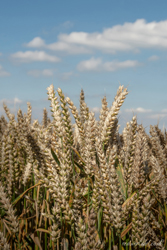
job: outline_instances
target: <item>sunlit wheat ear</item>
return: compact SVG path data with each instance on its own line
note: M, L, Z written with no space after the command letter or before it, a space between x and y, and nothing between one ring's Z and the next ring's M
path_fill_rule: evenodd
M131 177L133 164L134 160L134 155L136 140L136 135L137 125L137 121L136 116L133 116L131 123L130 121L131 126L130 133L130 157L128 167L128 172L127 181L130 185L130 186L132 185L132 181Z
M94 248L96 245L96 238L97 234L95 225L97 216L96 215L93 208L92 208L90 212L90 214L88 224L87 239L87 248L90 249L94 249Z
M2 137L4 131L5 131L7 124L8 123L3 115L0 117L0 136Z
M166 145L166 139L164 134L158 127L158 125L155 125L154 127L158 137L159 137L160 143L161 144L164 149Z
M49 87L47 88L48 92L48 98L51 102L51 108L52 116L54 120L54 125L53 129L52 142L51 146L56 153L56 150L60 150L61 153L62 144L61 146L61 139L63 136L64 128L61 113L60 105L57 99L59 98L55 96L55 93L53 84Z
M78 234L76 245L75 243L75 248L76 250L80 249L83 250L87 250L87 246L86 231L86 227L84 221L81 217L79 217L78 222L76 228L77 236Z
M131 175L132 183L135 189L139 189L143 184L145 180L144 164L143 157L143 142L142 135L139 131L136 137L136 145L134 155L134 159L132 169Z
M111 208L111 196L110 198L109 193L106 189L102 175L102 173L98 167L99 166L94 166L95 182L96 188L98 191L97 193L93 194L92 199L96 201L93 204L94 209L96 212L100 204L100 201L102 201L103 213L103 219L105 223L110 224L112 221L113 220Z
M158 161L158 164L156 162L156 165L159 165L159 166L157 169L159 173L161 175L162 181L160 185L159 183L159 189L161 196L162 194L163 199L166 199L167 197L165 194L165 193L167 194L167 163L166 157L165 148L161 145L160 138L157 133L158 133L156 128L150 125L150 132L151 136L152 136L150 140L151 140L152 151L154 156L155 156L157 161ZM156 172L155 163L154 165L153 163L154 173ZM151 159L155 162L155 160Z
M165 200L167 199L167 179L164 173L164 169L160 166L158 161L155 157L155 156L152 155L150 158L150 160L153 170L155 176L159 176L160 182L159 180L157 192L160 197Z
M2 204L1 207L5 210L6 214L6 219L9 220L10 224L9 226L11 231L15 234L17 231L18 233L18 228L19 222L18 222L16 217L15 214L15 210L13 208L12 204L10 202L9 198L7 198L7 195L1 182L0 183L0 203Z
M98 130L99 134L99 136L102 132L102 131L106 117L107 117L109 109L108 106L108 104L106 99L106 95L102 100L102 107L100 111L100 113L99 120L100 118L99 125L99 132Z
M123 139L124 143L123 147L124 155L124 164L123 162L124 170L124 179L127 186L128 184L128 191L129 195L130 195L132 187L132 175L131 177L133 162L134 158L134 154L136 139L136 134L137 124L136 117L135 115L132 119L132 121L127 123L126 127L123 132Z
M30 177L32 170L32 165L29 161L25 167L25 170L23 178L23 185L25 186L29 177Z
M47 111L45 107L43 110L43 118L42 122L43 128L46 128L47 126L47 121L48 117L47 116Z
M93 190L92 199L92 206L97 214L98 211L100 206L100 199L99 190L99 186L97 182L97 177L94 182Z
M4 236L2 232L0 232L0 249L6 250L10 250L10 246L7 242L7 240L5 236Z
M21 110L19 109L17 113L18 126L17 127L17 132L20 138L19 139L22 145L25 147L27 143L26 136L28 131L27 130L27 125L24 118Z
M120 86L114 101L111 108L110 109L104 123L104 126L102 130L101 137L102 142L104 142L104 144L107 144L108 142L113 128L114 122L119 111L123 103L125 98L128 93L127 88L123 89L123 86Z
M141 200L137 200L135 201L132 216L132 242L140 246L142 246L142 244L145 244L145 246L147 241L148 243L149 235L148 237L149 220L151 211L150 210L151 207L155 201L155 198L151 198L150 194L149 193L143 198L142 202Z
M14 118L14 115L10 113L10 111L6 104L4 103L3 102L3 107L8 118L10 120Z
M82 188L81 185L82 185L81 181L77 181L79 182L75 184L75 189L74 193L73 206L72 205L73 212L75 216L74 217L74 222L76 226L78 223L79 218L81 215L82 211L83 199L82 194L82 190L81 192Z
M112 207L113 215L114 227L115 227L118 234L120 234L121 230L121 229L123 226L122 209L122 205L124 201L123 198L120 188L120 184L119 183L118 178L115 167L115 162L117 151L117 147L115 144L112 149L111 154L109 160L110 178L110 186L112 201Z
M123 135L119 133L119 130L117 130L118 132L116 134L117 138L118 150L118 155L117 153L118 160L120 165L123 166L124 160L124 155L123 146L124 144Z
M7 188L9 197L13 196L12 195L12 190L14 178L14 156L13 152L14 142L11 136L11 134L8 138L8 147L9 161L9 165L7 178L8 182Z
M55 183L58 183L55 181L59 181L58 177L57 180L55 177L54 183L52 183L52 179L50 182L49 178L46 177L37 169L38 165L37 165L35 166L34 167L34 172L38 181L40 181L43 186L48 188L48 190L53 197L56 198L58 197L57 193L58 189L57 191Z
M67 165L61 162L60 168L60 172L58 178L57 194L57 198L56 201L58 202L59 206L60 207L63 214L67 213L65 211L67 208L67 203L69 203L69 198L70 192L69 194L70 180L69 178L70 174L69 169ZM72 215L73 214L70 214L70 218Z
M1 148L2 146L1 153L1 168L2 174L1 172L1 177L3 181L4 183L6 179L6 171L8 171L9 166L8 162L9 164L9 160L8 145L8 138L9 130L9 126L7 126L5 131L4 132L2 136L2 144Z
M61 234L61 230L59 228L58 224L54 222L52 226L51 227L52 231L51 232L51 238L54 243L56 243L59 238L60 240Z
M154 203L155 203L155 199L153 195L153 198L149 192L148 195L146 195L143 199L141 203L141 206L140 211L141 211L140 216L140 220L142 223L141 238L140 242L142 242L140 243L148 241L148 235L147 237L148 229L149 221L151 212L151 208Z
M80 98L80 112L81 122L84 126L85 121L88 120L89 116L89 109L86 104L85 102L85 98L83 89L81 89Z
M74 147L77 149L79 149L79 145L80 146L82 141L81 140L81 139L78 127L76 123L73 125L74 133Z
M160 176L159 175L155 177L150 181L146 184L145 185L138 193L138 200L139 200L141 201L146 195L152 191L152 190L157 189L160 179ZM135 199L136 201L136 198Z
M31 104L30 102L27 102L27 123L30 124L31 124L32 113L32 109Z
M96 161L96 157L95 152L96 152L95 147L95 143L96 129L96 125L94 115L92 112L89 114L89 118L88 121L85 122L85 150L82 154L85 162L86 163L85 167L85 171L87 175L93 175L93 171L94 172L92 167L93 163L95 166Z
M109 179L110 179L109 173L109 169L105 154L104 153L102 146L102 144L99 138L96 138L96 149L99 162L99 167L101 171L103 180L104 182L105 187L109 192L110 188L110 183Z
M165 150L161 144L159 137L157 134L155 127L154 127L150 125L150 133L152 137L151 136L152 149L153 153L157 159L160 165L164 170L166 177L167 175L167 162L166 157Z
M81 142L81 146L80 144L81 149L81 153L85 152L84 151L85 141L85 131L82 123L81 120L79 113L77 109L74 105L72 101L71 101L69 97L67 97L66 100L67 104L68 102L69 108L70 108L73 115L75 119L76 124L77 124L80 136Z
M132 243L136 245L140 245L140 240L142 236L141 233L142 235L141 229L142 231L142 222L140 220L140 204L139 200L136 200L134 204L134 206L132 216Z
M89 220L88 222L87 239L87 249L95 249L97 250L104 249L104 243L100 243L102 242L100 241L98 233L96 229L96 222L97 216L93 208L92 208L90 212Z
M72 160L71 162L72 157L71 148L73 145L74 138L73 137L73 133L71 119L69 111L67 106L67 102L65 101L65 97L60 88L58 88L57 91L60 97L61 106L62 110L62 118L64 130L63 138L62 143L63 141L63 153L65 154L64 163L64 164L67 163L70 171L72 172Z
M150 143L150 138L148 134L146 133L144 128L142 124L138 126L138 131L140 131L143 143L143 147L142 154L144 169L143 167L145 174L146 179L149 174L151 170L150 166L149 165L150 149L149 145Z

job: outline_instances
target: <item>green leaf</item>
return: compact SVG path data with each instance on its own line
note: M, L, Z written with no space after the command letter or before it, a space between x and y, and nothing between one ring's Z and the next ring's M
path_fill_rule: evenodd
M51 153L54 159L58 165L59 166L60 166L60 162L57 156L51 147Z
M41 185L42 182L40 180L38 183L33 186L29 188L21 194L14 200L12 204L14 205L12 206L16 205L17 202L22 198L23 198L26 193L30 190L36 187L37 186Z
M126 189L124 181L123 172L123 168L119 163L116 169L116 170L118 177L119 182L121 190L124 200L126 200Z

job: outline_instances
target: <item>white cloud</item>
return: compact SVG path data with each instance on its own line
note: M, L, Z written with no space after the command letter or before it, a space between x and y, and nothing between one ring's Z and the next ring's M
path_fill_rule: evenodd
M40 48L45 46L45 44L44 40L39 37L35 37L34 39L27 44L25 45L28 47L36 48Z
M141 65L139 62L132 60L125 60L127 61L119 62L115 61L111 62L108 62L104 63L104 69L107 71L115 71L120 69L129 68L135 67Z
M91 53L91 50L84 47L85 46L80 46L69 44L65 42L57 42L46 45L44 40L39 37L35 37L33 40L26 44L27 47L36 48L42 48L49 49L55 51L60 51L67 52L69 54L87 54Z
M158 56L154 55L150 57L149 56L148 61L156 61L160 58Z
M16 97L13 99L1 99L0 102L1 104L5 103L6 104L13 104L22 103L23 101Z
M100 108L98 107L94 107L90 110L93 111L95 113L99 113L100 112Z
M152 114L154 115L150 115L149 118L153 119L157 119L167 117L167 114Z
M164 109L160 112L166 112L167 114L167 109Z
M145 113L148 113L152 111L151 109L146 109L139 107L135 109L127 109L124 111L129 112Z
M70 44L66 42L62 41L64 42L58 42L47 45L46 48L54 51L61 51L65 52L69 54L88 54L92 53L92 51L84 46L80 46L72 44Z
M29 45L35 46L39 48L45 44L45 48L53 50L59 50L64 51L70 53L91 53L94 49L102 51L108 53L115 53L121 51L127 51L138 52L144 48L152 49L150 48L159 49L163 48L167 49L167 20L162 21L158 22L155 21L148 23L143 19L138 19L133 23L127 22L122 25L116 25L110 28L107 28L100 32L89 33L85 32L72 32L69 34L60 34L58 37L58 41L54 43L46 45L42 39L38 37L33 39L29 44Z
M16 97L14 99L14 104L21 103L22 103L22 100L21 100Z
M129 60L121 62L116 61L104 62L99 58L95 59L96 58L91 58L91 59L83 61L82 61L77 65L77 69L80 71L111 71L109 72L115 71L120 69L129 68L135 67L141 65L139 62L131 60Z
M32 70L27 72L27 74L35 77L46 76L44 77L49 77L53 76L53 70L47 69L43 69L45 70Z
M0 77L10 76L10 73L4 70L2 66L0 64Z
M102 60L100 58L94 59L96 58L91 58L91 59L83 61L82 61L77 65L77 69L80 71L99 71L101 68L102 64Z
M44 61L51 62L57 62L61 60L58 57L50 55L43 51L29 51L23 52L19 51L14 54L12 54L12 58L18 60L20 62L24 62L26 63L35 61L44 62Z

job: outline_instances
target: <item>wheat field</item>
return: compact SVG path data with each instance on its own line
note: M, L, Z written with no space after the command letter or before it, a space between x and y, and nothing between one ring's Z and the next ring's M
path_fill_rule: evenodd
M0 233L0 249L4 250L31 249L49 250L53 249L60 250L109 250L146 249L167 249L167 131L162 132L157 126L150 126L149 136L142 125L137 123L136 115L126 125L121 135L119 132L118 113L128 94L128 89L120 85L110 108L105 96L102 100L102 105L98 122L95 118L95 115L86 104L83 89L80 94L80 111L69 98L65 97L61 89L54 90L54 85L47 88L47 92L52 114L52 119L48 118L47 110L43 109L43 120L41 125L36 119L32 123L31 116L32 109L30 103L27 103L27 113L23 114L19 108L16 119L4 103L6 117L0 116ZM76 123L71 123L71 115L73 115Z

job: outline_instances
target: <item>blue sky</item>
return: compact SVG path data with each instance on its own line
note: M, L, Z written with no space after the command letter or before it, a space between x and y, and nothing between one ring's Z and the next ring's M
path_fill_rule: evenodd
M31 102L33 119L42 120L43 107L47 107L48 112L50 103L47 99L47 87L54 83L55 91L59 86L67 97L68 95L77 107L79 106L79 95L82 87L85 93L85 100L88 106L95 112L98 118L101 105L101 100L105 94L110 107L120 84L128 87L129 93L122 107L119 116L119 122L122 130L126 123L132 119L133 114L137 114L138 124L142 123L149 130L149 125L159 123L160 129L167 126L167 7L167 1L141 0L96 1L90 0L80 1L76 0L66 1L23 0L11 1L1 1L0 16L0 113L4 115L3 102L7 104L11 111L15 114L19 107L26 113L27 107L27 101Z

